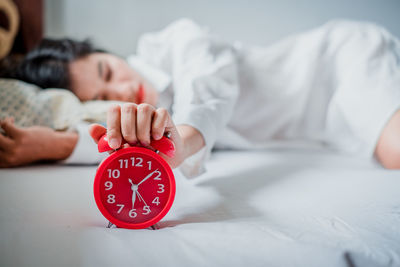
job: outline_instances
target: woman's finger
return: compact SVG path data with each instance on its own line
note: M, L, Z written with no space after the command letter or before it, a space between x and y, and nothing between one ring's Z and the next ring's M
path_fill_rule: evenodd
M158 140L164 135L165 128L168 122L169 116L169 115L168 111L164 108L158 108L155 112L153 118L151 131L153 139Z
M2 127L8 137L9 136L13 138L19 135L21 131L18 127L14 125L14 119L12 118L7 118L0 122L0 126Z
M1 133L0 135L0 150L3 151L8 151L11 147L12 149L13 144L14 144L13 140L7 137L2 135Z
M137 142L136 129L136 119L137 105L133 103L127 103L122 106L121 111L121 130L123 138L130 144L133 145Z
M7 155L6 152L0 151L0 167L3 168L8 167L6 155Z
M152 118L154 113L155 109L154 107L148 104L139 104L137 108L137 116L136 131L136 135L138 139L142 144L146 146L150 144L150 134Z
M101 137L105 134L106 134L107 130L106 128L101 125L97 124L93 124L89 126L89 133L91 137L92 137L96 144L98 143Z
M121 110L119 105L114 105L109 108L109 109L107 113L107 136L110 148L116 149L120 147L122 142L121 129L120 125L121 123Z

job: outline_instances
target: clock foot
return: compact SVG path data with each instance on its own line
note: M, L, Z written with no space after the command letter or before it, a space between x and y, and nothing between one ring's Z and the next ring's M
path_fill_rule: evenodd
M109 222L108 221L108 225L107 228L111 228L113 225L113 223Z
M148 229L154 230L158 230L159 228L157 224L154 225L149 227Z

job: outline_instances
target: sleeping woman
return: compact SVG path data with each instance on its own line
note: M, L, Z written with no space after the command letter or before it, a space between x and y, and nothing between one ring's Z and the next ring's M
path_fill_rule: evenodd
M93 48L89 43L69 40L45 40L27 55L14 74L15 78L46 88L52 87L69 89L82 101L95 100L114 100L125 101L120 105L113 105L107 112L107 128L98 124L90 125L89 133L96 143L105 132L108 137L110 148L119 149L123 139L132 145L148 146L151 139L160 139L165 132L170 132L177 149L176 156L172 158L162 155L172 167L182 166L187 175L197 175L202 171L202 167L212 148L259 149L285 144L323 146L339 152L367 158L376 158L385 168L400 168L400 41L384 29L373 24L344 21L333 21L305 33L294 35L272 45L264 47L252 46L236 42L232 44L226 43L188 19L182 19L171 24L162 31L143 35L139 41L136 54L124 60L114 55ZM18 138L16 134L36 136L25 129L14 126L11 120L5 120L0 123L6 134L0 137L0 157L3 167L22 165L44 159L32 153L30 158L26 159L24 153L15 152L23 145L25 149L36 151L51 148L52 135L63 133L47 131L49 137L42 139L42 145L34 143L35 138ZM53 158L49 152L46 159L58 160L68 158L80 146L95 146L77 141L88 132L80 131L59 139L64 153Z

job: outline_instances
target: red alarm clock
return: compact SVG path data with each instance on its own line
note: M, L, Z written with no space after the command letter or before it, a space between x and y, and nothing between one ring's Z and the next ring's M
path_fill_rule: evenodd
M173 157L175 150L174 144L171 140L164 136L159 140L152 140L150 145L155 151L142 147L134 147L122 148L113 153L104 160L99 166L97 170L94 182L94 195L95 201L100 211L107 220L118 227L133 229L142 229L152 226L161 220L171 208L175 195L175 181L171 166L156 152L160 151L168 156ZM101 152L112 150L108 145L107 137L104 135L100 140L98 144L98 150Z

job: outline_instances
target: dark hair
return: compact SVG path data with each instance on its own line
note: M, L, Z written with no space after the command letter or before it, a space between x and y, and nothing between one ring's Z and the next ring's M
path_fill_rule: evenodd
M70 81L68 65L70 62L96 52L104 52L103 50L97 49L87 40L83 41L76 41L64 38L66 39L43 39L36 48L29 52L19 64L13 72L10 78L18 79L30 83L34 84L42 88L61 88L70 89Z

